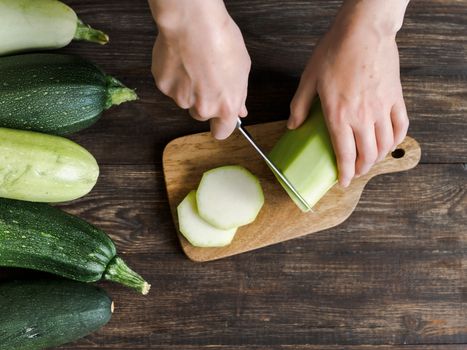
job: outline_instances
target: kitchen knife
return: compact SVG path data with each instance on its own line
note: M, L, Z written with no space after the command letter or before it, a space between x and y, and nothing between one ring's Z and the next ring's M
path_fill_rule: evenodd
M273 163L261 149L256 143L246 129L242 127L242 122L239 117L237 120L237 128L240 132L248 141L265 161L274 174L281 180L283 185L287 187L308 210L312 210L310 206L307 202L294 187L291 183Z

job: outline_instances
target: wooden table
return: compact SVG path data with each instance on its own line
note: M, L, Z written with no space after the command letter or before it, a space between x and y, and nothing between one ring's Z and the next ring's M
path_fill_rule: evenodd
M467 62L467 1L415 0L409 7L404 26L398 37L401 59L401 75L411 124L409 132L422 146L422 163L410 172L385 175L374 179L368 185L353 215L343 225L310 236L219 261L201 264L191 262L182 254L168 207L161 166L162 149L172 138L209 129L208 125L194 121L156 90L150 71L152 46L156 32L146 0L108 1L74 0L68 1L85 21L108 32L112 42L106 47L76 43L61 51L82 54L138 91L140 101L109 110L95 126L72 137L95 155L101 167L101 177L92 194L62 207L106 230L115 241L122 256L154 285L147 298L110 283L101 283L115 300L116 310L110 323L98 332L63 349L271 350L278 349L302 350L373 349L442 350L467 349ZM284 119L301 71L312 49L333 18L340 1L305 1L231 0L226 4L243 32L253 63L247 106L250 112L247 124ZM11 275L29 275L24 271L10 271Z

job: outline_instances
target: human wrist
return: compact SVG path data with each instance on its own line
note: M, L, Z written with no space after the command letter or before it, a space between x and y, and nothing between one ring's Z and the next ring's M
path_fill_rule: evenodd
M372 31L383 37L395 37L398 31L401 29L405 13L409 0L345 0L337 16L336 21L343 22L352 27L364 28Z
M154 19L156 21L159 31L169 35L171 34L175 34L190 25L192 25L204 20L214 22L228 17L228 13L222 0L149 0L149 2Z

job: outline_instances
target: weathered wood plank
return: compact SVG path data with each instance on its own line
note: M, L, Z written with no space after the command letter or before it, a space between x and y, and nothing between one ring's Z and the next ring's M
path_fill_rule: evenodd
M285 2L280 0L227 0L227 6L231 15L241 28L251 54L258 66L262 66L271 70L296 74L302 69L311 50L319 38L325 33L341 4L340 0L319 0L309 1L305 0ZM401 48L402 66L413 69L425 68L439 72L441 66L443 74L456 73L456 69L466 66L461 51L466 49L465 44L467 24L464 19L467 14L467 7L462 0L453 1L443 0L418 0L411 3L408 8L403 27L398 36L398 41ZM155 27L146 1L114 1L110 7L107 3L88 0L65 0L74 7L82 18L97 27L105 29L111 34L111 44L105 48L74 44L72 50L85 54L97 55L96 60L110 69L119 66L147 63L150 59L147 54L151 52L155 31ZM112 60L117 56L125 55L125 60L119 61Z
M385 344L463 343L467 341L466 311L462 309L461 282L462 256L429 254L422 255L411 252L385 254L319 254L302 252L285 256L263 255L244 255L225 261L206 264L194 264L176 255L155 256L150 253L127 257L130 262L139 261L135 266L144 271L153 285L152 295L146 298L135 295L122 288L106 285L116 301L116 310L112 321L95 338L95 343L119 346L138 344L151 348L154 344L202 345L213 344L259 344L357 344L362 343Z

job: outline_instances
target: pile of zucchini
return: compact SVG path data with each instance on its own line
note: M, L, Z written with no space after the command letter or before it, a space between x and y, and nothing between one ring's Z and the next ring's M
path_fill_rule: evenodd
M103 111L114 105L137 99L135 92L88 61L78 56L48 53L22 53L29 51L63 48L73 40L84 40L104 44L109 40L106 34L83 23L71 8L57 0L0 0L0 267L18 267L44 271L62 277L28 281L17 281L0 284L0 349L30 350L47 348L75 340L97 330L109 320L113 309L113 304L105 291L87 283L102 279L117 282L147 294L150 286L141 276L129 268L117 254L114 243L106 233L83 220L50 205L79 198L90 192L96 183L99 175L99 168L95 159L87 150L62 136L87 128L98 120Z

